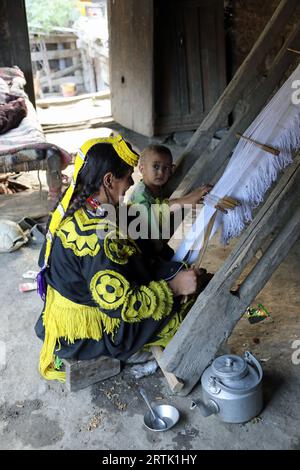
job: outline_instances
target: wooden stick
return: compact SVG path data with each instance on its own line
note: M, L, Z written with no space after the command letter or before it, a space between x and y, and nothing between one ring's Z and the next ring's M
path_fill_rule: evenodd
M287 50L295 53L300 55L300 51L298 50L293 49L291 48L287 48Z
M199 253L198 257L195 263L195 267L196 269L200 269L200 266L202 262L204 255L207 249L208 244L212 229L216 218L217 212L218 211L216 211L210 220L205 232L203 244L202 248Z
M217 204L214 206L216 209L221 211L222 213L227 214L228 212L225 208L224 206L219 203L220 204Z
M176 377L174 374L166 371L163 368L160 364L160 359L163 353L163 349L159 346L152 346L151 349L152 353L156 360L166 379L173 393L177 393L182 390L184 386L184 382Z
M280 150L277 149L268 145L258 142L253 139L243 135L239 133L236 133L236 137L239 138L243 138L243 139L252 143L256 145L263 150L276 156L277 156L280 154Z
M239 201L228 196L225 197L221 200L230 202L236 206L240 205L240 201Z

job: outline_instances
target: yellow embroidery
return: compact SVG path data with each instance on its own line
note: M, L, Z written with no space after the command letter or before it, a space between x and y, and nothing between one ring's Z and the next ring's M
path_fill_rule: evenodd
M131 290L128 294L121 313L122 319L127 322L137 322L150 317L153 316L157 304L156 297L153 291L145 286L141 286L141 287L135 290Z
M89 235L81 235L77 233L75 224L71 218L67 218L58 231L57 235L61 240L62 243L65 248L70 249L78 256L87 256L85 255L96 256L100 249L100 245L98 237L96 233L93 233Z
M74 217L77 223L79 228L81 232L92 230L104 230L104 228L107 232L108 230L116 227L116 225L108 219L104 218L97 217L93 218L89 218L84 209L82 208L80 209L74 213Z
M121 314L123 320L129 322L136 322L151 317L157 321L170 314L173 304L173 295L166 282L164 281L153 281L148 285L150 287L142 286L134 290L130 290L126 297L126 299Z
M96 218L90 219L82 208L74 213L74 219L71 217L66 218L62 223L57 233L57 235L61 240L64 247L71 249L79 257L88 255L92 256L96 256L100 250L100 240L105 238L108 231L115 227L113 223L106 219ZM93 233L86 234L88 231Z
M126 295L129 289L129 283L124 276L117 272L109 270L104 270L96 273L93 277L90 284L90 289L93 297L96 302L103 308L107 310L111 309L115 309L125 302Z
M157 301L157 306L153 314L153 318L157 321L170 314L172 310L173 304L173 294L171 290L167 285L166 281L153 281L149 284L149 288L155 293Z
M104 250L107 257L112 261L118 264L125 265L128 261L129 257L141 251L139 249L134 241L128 238L121 238L118 230L114 230L107 234L104 240Z

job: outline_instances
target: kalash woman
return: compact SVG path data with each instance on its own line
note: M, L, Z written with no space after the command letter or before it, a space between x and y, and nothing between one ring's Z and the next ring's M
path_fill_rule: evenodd
M89 140L81 148L76 156L74 175L71 183L52 215L46 239L40 258L42 269L38 280L40 293L45 297L44 310L36 325L36 333L44 341L40 356L40 372L45 379L65 380L65 373L54 368L54 357L87 360L103 355L125 360L148 344L165 346L178 329L187 304L180 304L181 296L196 293L197 277L192 269L182 269L169 281L159 279L148 264L149 256L142 252L135 240L120 237L119 227L107 217L107 212L103 208L105 204L118 205L119 200L133 183L132 172L139 158L121 136Z

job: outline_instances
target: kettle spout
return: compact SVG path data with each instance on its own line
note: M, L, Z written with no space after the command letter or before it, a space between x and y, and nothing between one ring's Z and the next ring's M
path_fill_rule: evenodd
M207 417L213 415L211 414L216 414L219 412L219 408L217 404L217 403L210 399L206 405L202 400L198 400L196 401L192 401L190 406L190 410L194 410L197 406L199 410L203 417Z

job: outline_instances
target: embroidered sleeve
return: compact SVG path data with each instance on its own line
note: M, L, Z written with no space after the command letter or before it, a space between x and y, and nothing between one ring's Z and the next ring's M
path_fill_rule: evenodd
M125 277L119 272L108 269L102 271L98 271L92 278L90 284L90 288L93 298L100 307L106 311L117 313L118 310L123 321L131 323L140 321L151 317L157 321L170 314L173 306L173 294L165 281L151 281L148 286L144 285L138 286L131 285Z

